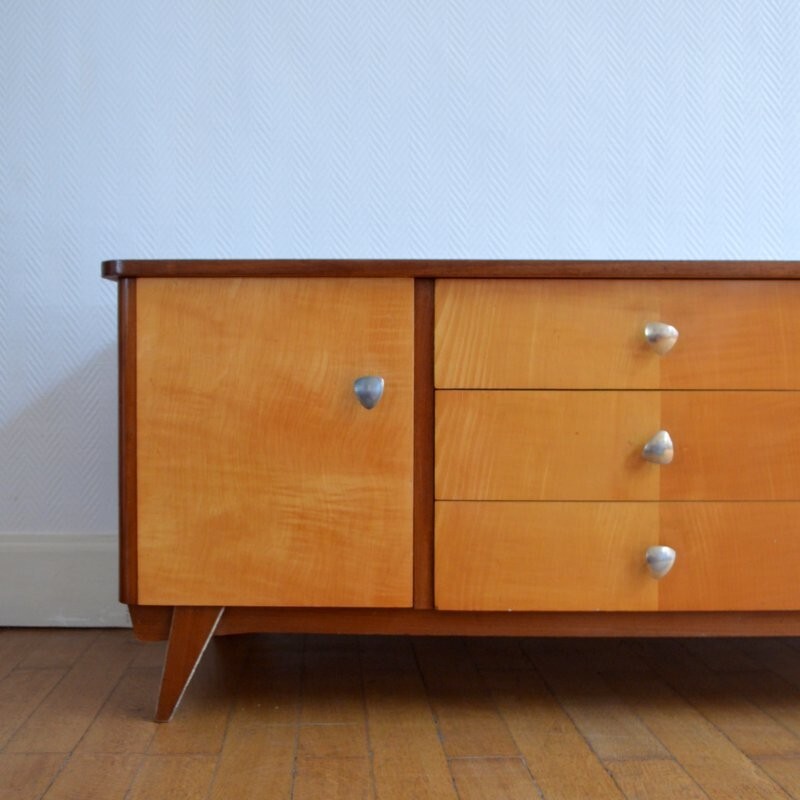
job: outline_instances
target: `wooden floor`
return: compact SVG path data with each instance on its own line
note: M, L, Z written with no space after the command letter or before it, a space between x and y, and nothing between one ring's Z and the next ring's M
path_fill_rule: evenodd
M367 798L501 799L710 798L800 798L800 640L663 640L417 639L369 637L253 636L214 640L173 722L162 726L151 723L164 646L136 642L129 631L0 629L0 800L211 798L215 800Z

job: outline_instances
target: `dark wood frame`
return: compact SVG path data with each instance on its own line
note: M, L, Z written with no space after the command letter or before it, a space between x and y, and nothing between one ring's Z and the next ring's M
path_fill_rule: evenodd
M524 261L332 260L144 261L104 261L102 276L119 282L120 501L120 600L129 605L135 633L141 640L170 640L156 719L169 720L210 636L257 632L286 632L416 634L575 636L779 636L800 634L800 612L439 612L434 605L434 397L433 364L435 278L543 278L800 280L800 262L730 261L681 262L609 261ZM414 392L414 574L413 607L407 609L188 607L141 606L137 601L136 388L136 278L224 277L409 277L415 279Z
M631 279L800 279L800 262L774 261L587 261L523 260L313 260L109 260L102 263L102 276L113 280L142 277L207 277L230 278L259 277L385 277L444 278L608 278Z
M137 399L136 342L136 281L126 278L120 281L118 289L118 333L119 427L119 507L120 552L119 569L119 597L121 602L133 605L137 603L138 572L137 549L137 459L136 422Z

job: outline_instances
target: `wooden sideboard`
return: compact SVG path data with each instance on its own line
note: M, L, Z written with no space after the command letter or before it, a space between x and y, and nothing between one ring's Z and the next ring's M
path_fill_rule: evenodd
M287 261L108 261L102 275L119 282L121 601L128 604L140 639L170 639L156 719L169 720L210 636L259 631L511 635L798 635L800 622L800 264L779 262ZM365 400L353 390L359 378L382 395Z

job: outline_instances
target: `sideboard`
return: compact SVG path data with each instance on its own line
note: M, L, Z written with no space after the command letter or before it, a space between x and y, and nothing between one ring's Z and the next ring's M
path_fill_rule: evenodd
M103 276L118 281L120 379L120 593L139 639L169 641L156 719L170 719L211 636L260 631L488 635L798 635L800 624L800 262L340 261L120 261L103 262Z

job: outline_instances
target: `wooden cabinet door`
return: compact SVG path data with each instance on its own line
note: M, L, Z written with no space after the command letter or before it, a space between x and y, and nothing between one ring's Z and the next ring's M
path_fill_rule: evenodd
M138 603L167 605L410 606L412 599L413 355L413 281L409 279L157 279L137 281L136 334L136 414ZM385 379L385 395L371 411L361 407L353 391L355 378L377 374Z

